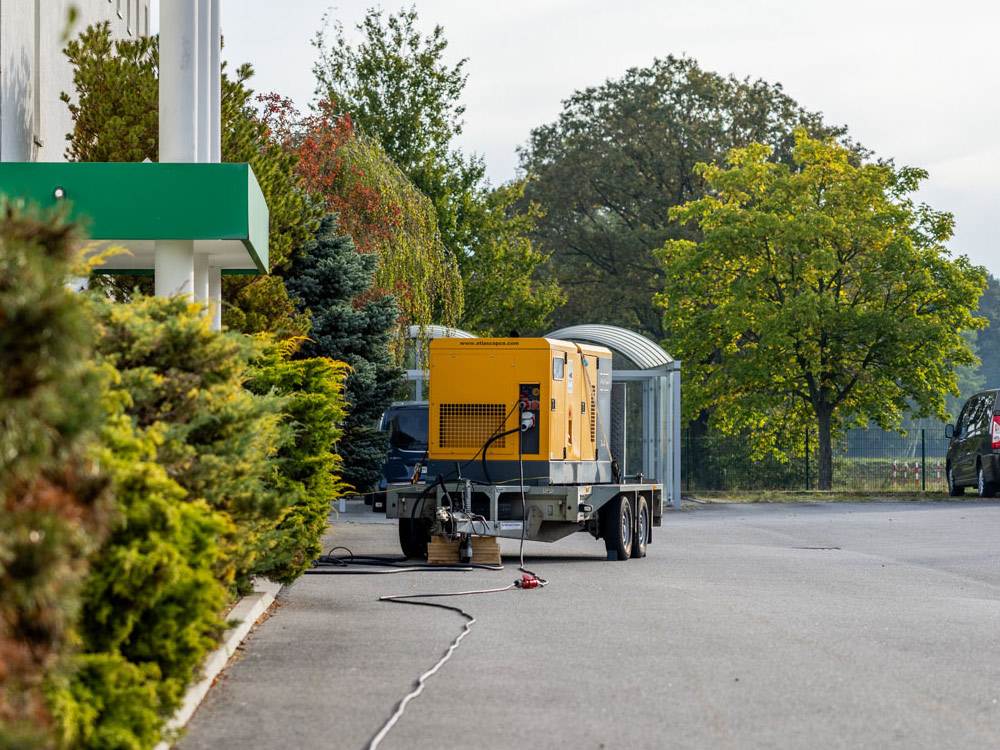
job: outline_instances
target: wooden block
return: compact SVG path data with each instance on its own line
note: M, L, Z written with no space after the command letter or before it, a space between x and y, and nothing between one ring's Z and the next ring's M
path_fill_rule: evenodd
M432 536L428 544L428 564L459 564L459 540L450 541L443 537Z
M501 556L497 538L492 536L472 536L472 562L476 564L493 565L501 565Z

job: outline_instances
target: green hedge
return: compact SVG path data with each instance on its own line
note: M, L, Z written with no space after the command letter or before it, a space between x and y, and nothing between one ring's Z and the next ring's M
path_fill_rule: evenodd
M319 541L326 527L332 502L349 489L340 478L342 459L332 450L342 435L340 425L345 418L344 385L349 369L345 363L325 358L291 359L301 339L269 345L250 371L246 387L257 395L277 394L285 397L284 421L292 428L292 437L278 452L277 490L293 502L269 538L272 542L265 559L255 572L277 582L288 583L299 577L321 552Z
M201 309L181 299L143 299L124 306L71 293L66 285L75 236L59 219L5 209L0 224L0 480L4 513L0 514L0 666L0 747L134 749L152 747L226 626L223 620L229 604L261 574L285 583L295 579L315 557L331 503L342 492L338 457L332 452L343 416L344 364L322 359L291 361L296 344L210 330Z
M55 214L27 213L8 203L0 203L0 747L44 747L50 743L52 721L42 693L43 675L61 669L77 612L79 591L87 571L85 561L103 535L110 506L107 480L93 460L99 430L106 417L105 386L110 374L92 361L93 318L86 301L67 288L75 231Z

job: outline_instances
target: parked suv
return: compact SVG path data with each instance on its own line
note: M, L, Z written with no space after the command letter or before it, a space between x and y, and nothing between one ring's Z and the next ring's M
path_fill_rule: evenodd
M950 438L946 466L949 494L953 496L961 495L967 485L976 487L980 497L993 497L1000 487L1000 389L992 389L970 397L960 411L956 424L946 426L946 436Z

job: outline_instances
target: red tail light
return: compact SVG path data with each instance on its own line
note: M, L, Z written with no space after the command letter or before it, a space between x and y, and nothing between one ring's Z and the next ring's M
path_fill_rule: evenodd
M994 415L992 419L991 428L991 448L994 450L1000 449L1000 415Z

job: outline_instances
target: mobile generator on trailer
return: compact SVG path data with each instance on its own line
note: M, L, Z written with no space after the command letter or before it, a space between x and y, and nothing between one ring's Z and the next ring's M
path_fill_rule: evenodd
M460 550L470 550L473 536L555 541L580 530L604 539L609 559L642 557L662 516L662 484L640 481L624 483L609 445L611 411L612 353L606 348L545 338L439 339L429 342L429 436L424 473L434 481L389 487L386 500L386 516L399 519L400 544L406 556L424 556L432 536L459 541Z

